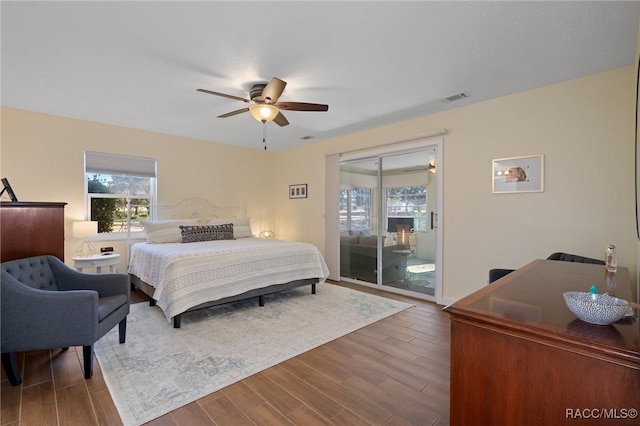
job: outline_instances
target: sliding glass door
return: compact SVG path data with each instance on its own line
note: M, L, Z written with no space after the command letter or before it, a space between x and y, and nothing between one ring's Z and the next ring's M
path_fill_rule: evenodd
M340 275L350 279L377 284L378 244L377 231L379 223L378 218L379 205L378 168L379 162L377 158L371 158L361 160L342 162L340 168L339 206L340 216L339 220L340 230Z
M340 162L340 185L339 189L340 223L340 279L373 285L393 291L429 298L434 297L438 282L436 266L437 250L435 224L437 205L436 147L395 153L390 153Z
M383 242L382 261L383 271L388 271L381 284L385 286L431 296L435 296L435 239L430 231L430 217L434 207L430 201L434 196L433 173L430 172L435 170L435 149L381 157L381 192L383 225L385 230Z

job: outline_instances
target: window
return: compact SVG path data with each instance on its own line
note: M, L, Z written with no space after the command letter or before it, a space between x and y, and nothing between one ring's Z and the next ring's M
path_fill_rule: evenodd
M414 217L414 230L427 231L427 190L426 186L413 186L411 187L402 187L386 188L386 211L387 217Z
M85 174L88 216L94 221L98 221L98 233L123 233L144 231L140 222L148 220L152 217L156 193L156 160L151 158L125 156L95 152L85 152Z
M372 225L371 217L372 203L372 189L363 187L352 187L351 189L340 189L340 227L341 231L350 230L370 230Z

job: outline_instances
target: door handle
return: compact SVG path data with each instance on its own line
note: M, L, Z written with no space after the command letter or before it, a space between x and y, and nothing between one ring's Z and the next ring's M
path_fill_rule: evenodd
M436 228L438 227L435 224L435 223L437 219L437 215L435 212L431 211L430 214L430 229L432 230Z

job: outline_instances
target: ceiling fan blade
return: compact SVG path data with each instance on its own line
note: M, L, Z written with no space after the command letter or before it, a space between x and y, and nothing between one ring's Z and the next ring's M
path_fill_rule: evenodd
M263 88L261 97L269 103L276 103L279 98L284 90L287 83L284 81L275 77ZM269 101L266 100L269 99Z
M225 118L243 113L249 111L249 108L244 108L237 110L218 116L218 118Z
M205 93L223 97L241 101L249 103L251 101L248 99L242 98L237 96L231 95L226 94L208 90L204 89L198 89L196 90Z
M285 126L289 124L288 120L286 118L280 111L276 117L275 117L273 121L280 126Z
M281 109L295 111L328 111L328 105L322 104L309 103L295 102L278 102L275 106Z

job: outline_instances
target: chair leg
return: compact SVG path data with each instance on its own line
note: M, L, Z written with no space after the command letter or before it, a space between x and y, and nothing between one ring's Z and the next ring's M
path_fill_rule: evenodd
M1 353L2 364L11 385L14 386L20 385L22 382L19 372L17 359L17 355L14 351L13 353Z
M91 378L93 373L93 344L88 346L83 346L83 355L84 371L84 375L85 379Z
M125 343L126 335L126 316L124 319L120 321L119 326L119 343L121 344Z

